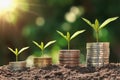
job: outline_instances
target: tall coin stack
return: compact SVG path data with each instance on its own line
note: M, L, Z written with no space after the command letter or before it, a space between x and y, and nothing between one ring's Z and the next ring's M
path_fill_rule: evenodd
M105 65L103 64L108 64L109 62L109 43L107 42L100 42L96 43L87 43L87 53L86 60L87 66L99 67Z

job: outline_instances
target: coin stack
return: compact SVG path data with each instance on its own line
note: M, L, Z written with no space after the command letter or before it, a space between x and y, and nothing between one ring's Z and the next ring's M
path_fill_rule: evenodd
M44 67L48 66L52 64L52 58L34 58L34 66L37 67Z
M103 64L108 64L109 62L109 43L105 42L100 42L96 43L87 43L87 55L86 60L87 62L87 66L92 66L97 67L98 66L99 67L105 65Z
M80 53L80 50L60 50L59 59L60 65L66 65L72 67L80 65L79 64L79 60L80 56L79 57Z
M18 70L22 70L26 69L26 61L19 61L15 62L9 62L9 68L16 71Z

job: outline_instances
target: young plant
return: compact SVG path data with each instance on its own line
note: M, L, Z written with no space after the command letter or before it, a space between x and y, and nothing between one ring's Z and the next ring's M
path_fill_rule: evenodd
M16 63L18 60L18 55L24 51L30 47L25 47L21 49L18 51L18 49L16 47L14 51L12 48L8 47L9 50L15 54L16 58Z
M33 41L34 44L40 48L42 52L41 52L43 56L44 52L45 48L46 48L52 44L56 42L56 40L52 41L49 41L45 46L43 42L40 43L42 44L39 44L35 41Z
M76 32L71 36L69 32L68 31L66 35L65 36L62 32L58 31L56 32L61 35L61 36L67 40L68 46L68 51L70 48L70 41L74 38L81 33L82 33L86 30L81 30Z
M93 24L88 20L84 18L82 18L84 21L92 27L96 34L96 40L98 43L99 35L99 31L103 28L108 24L113 21L117 19L119 17L112 17L114 18L109 18L106 20L100 25L98 20L96 19L94 24Z

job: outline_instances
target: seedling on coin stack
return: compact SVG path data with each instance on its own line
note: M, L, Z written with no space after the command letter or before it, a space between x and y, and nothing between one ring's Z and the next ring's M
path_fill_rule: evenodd
M94 31L96 36L95 39L96 37L96 42L91 43L87 43L87 57L86 62L87 60L87 66L99 66L97 67L102 66L105 64L109 63L109 42L99 42L99 33L101 29L102 29L108 24L113 21L117 19L119 17L112 17L114 18L110 18L106 20L100 25L98 20L96 19L94 24L93 24L88 20L84 18L81 18L92 28L93 28Z
M67 65L71 67L76 66L80 65L79 64L79 60L80 56L79 57L80 53L80 50L71 50L70 48L70 44L71 40L75 38L77 36L85 31L86 30L82 30L75 32L71 37L71 35L68 31L66 35L65 36L62 32L58 31L56 32L59 34L67 41L68 45L68 50L60 50L59 59L61 65Z
M18 61L18 57L21 53L29 48L30 47L25 47L18 51L17 47L14 51L12 48L8 47L9 50L15 54L16 58L16 62L9 62L9 67L13 69L14 70L21 70L25 68L26 66L26 62L24 61Z
M40 48L42 56L41 54L41 57L38 57L34 58L34 66L37 67L44 67L52 64L52 58L44 54L44 51L47 47L56 42L56 40L52 41L49 41L45 46L43 42L40 43L42 44L40 44L35 41L32 42L36 45L36 46Z

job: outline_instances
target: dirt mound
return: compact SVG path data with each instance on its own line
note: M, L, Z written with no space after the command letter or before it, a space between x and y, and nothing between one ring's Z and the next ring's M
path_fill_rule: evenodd
M19 71L13 71L10 69L9 69L7 65L3 66L0 67L0 80L120 80L120 64L117 64L113 63L115 64L111 63L113 64L108 64L104 66L99 68L89 67L80 66L76 67L70 67L63 65L65 66L56 65L52 65L47 67L41 68L26 68L25 70Z

